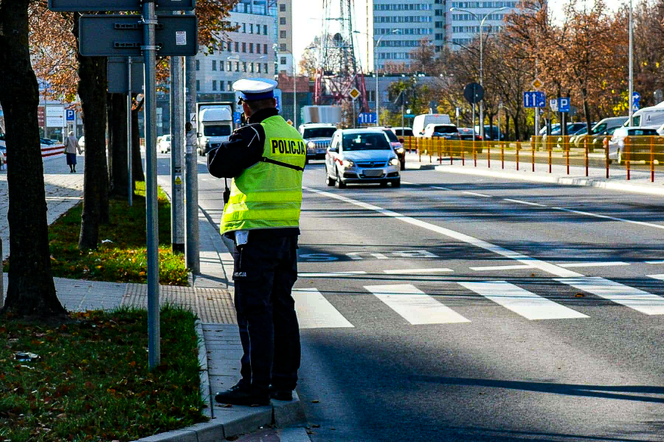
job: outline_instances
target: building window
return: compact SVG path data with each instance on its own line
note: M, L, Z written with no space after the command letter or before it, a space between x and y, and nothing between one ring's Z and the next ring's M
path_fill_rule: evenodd
M283 3L279 5L279 8L280 12L285 12L286 10L286 5L287 4Z
M217 82L218 81L214 80L212 82L212 90L215 91L217 90Z
M249 53L254 53L254 45L253 43L249 43Z
M257 72L260 73L261 73L261 65L260 63L256 63L257 67Z
M280 64L282 65L286 65L287 63L287 61L286 57L280 57Z
M227 42L226 45L228 52L232 52L232 42Z
M435 28L439 29L442 28L443 28L443 22L435 22Z
M200 80L196 80L196 91L200 91Z
M222 61L219 62L219 67L220 71L224 71L224 62Z
M235 49L236 54L238 51L239 53L239 42L236 42L234 43Z
M215 71L217 70L216 60L212 60L212 70Z
M263 35L268 35L268 27L267 25L263 25Z
M252 24L250 24L250 34L253 34L254 32L254 25Z
M245 53L246 53L246 42L242 42L242 52Z
M220 91L225 91L225 85L224 81L220 81L219 83Z
M268 64L266 63L264 63L264 71L267 75L268 71Z
M278 24L282 25L286 25L286 17L280 17L279 21L280 23Z
M243 72L247 72L247 62L243 62Z
M254 64L252 63L249 64L250 72L251 73L255 72L254 71Z
M263 45L264 53L265 54L269 53L268 52L268 45L266 44Z
M196 60L196 71L199 71L200 69L200 60Z
M228 83L227 81L228 91L232 91L232 81L228 81Z
M246 23L243 23L242 26L242 32L245 33L246 33Z
M240 61L236 62L236 67L235 71L238 72L239 72L240 68L239 70L240 63L238 62Z
M285 43L281 43L280 46L280 51L287 51L287 45Z
M287 38L287 31L283 30L281 31L280 32L280 38L284 39Z
M256 46L256 53L259 54L261 53L261 47L259 43L257 43Z

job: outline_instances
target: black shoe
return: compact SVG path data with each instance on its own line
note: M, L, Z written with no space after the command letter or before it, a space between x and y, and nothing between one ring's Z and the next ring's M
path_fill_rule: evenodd
M271 386L269 391L270 393L270 397L277 400L284 401L292 401L293 399L293 394L292 390L284 389L278 389L272 386Z
M214 400L219 403L237 405L245 405L249 406L258 405L270 405L270 397L268 392L263 393L257 392L253 389L239 386L241 385L237 385L226 391L217 393Z

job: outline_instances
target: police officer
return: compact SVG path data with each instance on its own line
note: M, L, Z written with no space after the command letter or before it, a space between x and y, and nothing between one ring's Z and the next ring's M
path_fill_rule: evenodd
M300 357L299 328L291 292L297 277L297 259L296 254L302 193L302 174L306 157L306 148L301 135L278 114L273 91L277 82L267 79L243 79L234 83L233 89L239 93L242 107L248 124L238 129L218 148L208 153L208 169L214 177L233 178L221 221L221 234L233 240L235 303L243 352L240 382L229 390L215 394L215 401L222 403L240 405L268 405L271 399L292 400L292 392L296 386Z

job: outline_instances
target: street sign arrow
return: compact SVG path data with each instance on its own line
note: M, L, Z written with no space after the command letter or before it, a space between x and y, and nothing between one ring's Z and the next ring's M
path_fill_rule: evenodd
M141 11L143 7L143 0L48 0L48 6L51 11L66 12L123 11ZM157 11L189 11L195 9L195 0L155 0L155 3Z
M80 54L84 56L105 56L110 57L127 56L138 57L142 55L143 39L144 39L141 16L136 15L81 15L79 23ZM159 24L156 30L156 42L160 56L195 56L198 51L197 19L192 15L170 15L159 17Z

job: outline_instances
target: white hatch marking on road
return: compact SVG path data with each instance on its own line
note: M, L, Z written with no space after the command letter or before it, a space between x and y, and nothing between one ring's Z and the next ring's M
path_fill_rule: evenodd
M353 260L361 260L365 259L360 256L361 255L366 254L372 256L376 259L381 260L385 260L389 259L387 256L381 253L375 253L355 252L345 254Z
M607 219L645 226L650 227L661 229L664 229L664 225L653 224L651 223L639 221L629 220L627 219L592 213L558 207L551 207L552 209L578 214L605 219Z
M474 267L470 267L471 270L478 271L492 271L497 270L495 271L506 270L516 270L531 269L535 267L528 265L505 265L503 266L494 266Z
M505 198L504 201L512 202L514 203L532 206L543 207L547 207L547 206L537 203L520 200L511 199Z
M400 284L396 285L385 285L365 286L365 289L371 292L379 299L410 323L414 325L425 324L464 323L470 321L453 310L421 291L411 284Z
M459 282L460 285L500 305L529 320L558 319L583 318L587 318L588 316L512 284L505 281L486 281L484 282Z
M664 274L657 274L653 275L646 275L650 278L656 279L664 281Z
M298 272L298 278L325 277L341 276L354 275L364 275L368 273L365 271L343 271L339 272Z
M295 304L300 329L323 328L353 328L354 326L315 288L309 288L305 289L293 289L292 294Z
M417 274L434 273L451 272L455 272L451 269L447 268L431 268L429 269L404 269L384 270L383 272L386 274Z
M647 264L654 265L660 264L664 264L664 260L660 260L656 261L648 261L644 262Z
M491 198L491 195L467 191L463 191L462 193L470 195L475 196L486 198Z
M660 315L664 314L664 298L659 296L600 277L583 277L579 278L559 278L555 280L581 290L633 309L648 315Z
M584 267L597 267L620 266L629 266L631 263L621 262L580 262L578 263L558 263L557 265L561 267L567 268Z
M580 277L584 275L528 256L490 243L485 241L456 231L432 224L374 205L351 199L351 198L312 188L304 187L305 190L335 199L392 217L403 222L423 228L457 240L489 251L496 254L515 260L559 277Z
M452 189L439 186L431 186L431 188L435 189L448 191L452 191Z

